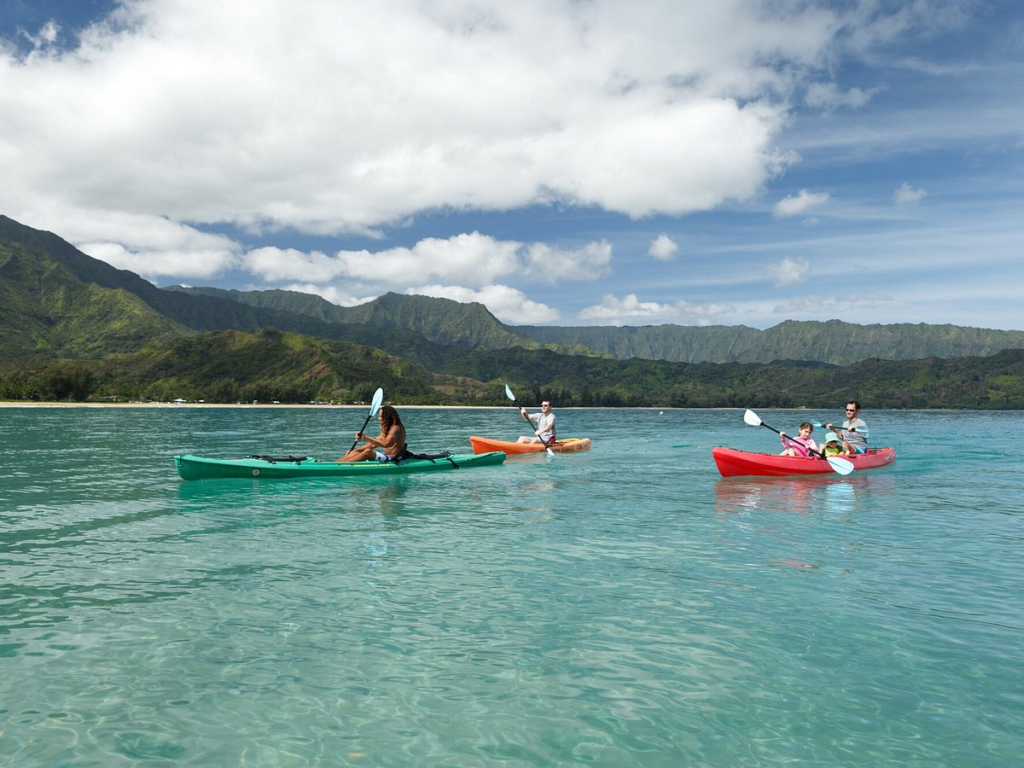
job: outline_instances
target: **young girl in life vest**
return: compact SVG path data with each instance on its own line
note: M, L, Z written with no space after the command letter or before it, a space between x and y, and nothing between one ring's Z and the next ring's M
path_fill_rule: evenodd
M799 436L796 438L788 438L785 432L781 432L780 436L784 449L780 455L794 457L808 457L813 453L817 454L819 450L817 444L810 436L813 430L811 423L807 422L803 422L799 427Z

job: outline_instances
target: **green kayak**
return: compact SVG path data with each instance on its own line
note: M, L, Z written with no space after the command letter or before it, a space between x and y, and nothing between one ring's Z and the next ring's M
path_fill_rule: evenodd
M427 458L410 458L395 462L381 462L371 461L344 463L301 456L272 457L268 456L254 456L238 459L217 459L185 454L175 455L174 460L179 475L186 480L196 480L226 478L351 478L461 469L502 464L507 455L496 451L483 454L448 455L444 454Z

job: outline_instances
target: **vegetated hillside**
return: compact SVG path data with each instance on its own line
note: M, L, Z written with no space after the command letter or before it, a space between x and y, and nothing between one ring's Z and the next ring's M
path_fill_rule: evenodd
M403 360L369 347L267 329L255 332L221 331L179 338L162 347L152 347L99 360L60 361L33 372L20 371L0 377L0 397L23 399L101 399L169 401L178 398L228 403L252 401L298 403L314 401L369 402L375 387L384 386L390 400L406 400L424 404L441 404L453 397L483 397L484 386L458 377L431 374Z
M854 396L872 407L1022 408L1020 351L960 359L882 360L882 354L842 368L825 363L719 364L576 356L518 346L489 350L430 342L418 331L361 324L342 324L277 309L256 307L217 296L161 290L136 275L88 257L54 235L31 229L0 215L0 391L10 398L181 397L222 401L259 400L360 399L383 379L411 403L505 403L501 383L508 381L536 396L553 396L560 405L791 406L832 407ZM832 321L828 323L785 323L763 332L743 327L683 330L716 332L705 338L741 357L751 335L758 335L773 357L856 356L873 344L888 343L901 355L916 349L907 339L914 330L959 349L967 342L982 345L1012 341L1015 333L941 326L856 326ZM432 306L450 314L463 304L391 294L363 311L398 322L405 317L425 326ZM387 370L364 370L356 363L363 359L388 359ZM240 336L198 336L209 329L244 331ZM330 346L342 340L362 347Z
M633 357L678 362L729 362L766 363L778 360L808 360L843 365L874 357L893 360L991 355L1003 349L1024 348L1024 331L1008 331L928 324L857 325L838 321L786 321L763 331L745 326L711 326L575 327L509 326L500 322L480 303L465 304L446 299L389 293L358 307L340 307L316 296L290 291L248 291L175 287L169 290L227 298L255 307L273 308L333 322L364 324L376 327L416 330L435 343L489 350L518 347L530 349L547 348L566 354L588 354L625 360Z
M1024 350L1008 350L989 357L903 361L865 360L845 367L811 362L778 362L769 364L713 363L688 364L634 359L624 361L560 356L544 350L534 351L517 349L482 353L459 369L466 375L486 383L503 378L517 383L527 400L550 396L560 406L660 406L685 407L815 407L836 408L850 399L859 399L869 408L955 408L1024 409Z
M427 341L421 333L401 328L338 323L272 308L256 307L214 295L192 295L184 292L160 289L130 271L120 270L82 253L55 235L27 227L0 215L0 370L36 367L54 359L95 358L136 349L204 331L233 329L251 331L266 327L379 348L427 368L450 357L448 347ZM468 349L452 347L456 357Z
M416 331L432 342L443 345L454 345L485 350L518 347L534 349L547 348L566 354L580 354L594 356L609 356L591 350L582 345L539 342L518 331L516 327L503 324L480 303L463 303L443 298L387 293L373 300L357 306L347 307L336 305L318 296L286 290L243 291L203 287L172 286L166 289L198 296L210 296L229 299L254 307L273 309L306 316L333 323L366 325L373 327Z
M431 373L375 349L267 329L256 333L224 331L177 339L167 346L91 361L58 362L36 370L0 374L0 399L201 399L211 402L249 402L367 401L376 386L383 386L390 401L405 404L450 404L505 405L504 383L511 383L521 403L536 403L551 397L557 406L784 407L838 408L850 398L860 399L867 408L949 408L1024 409L1024 350L1009 350L990 357L907 361L870 360L843 367L814 363L732 364L692 364L634 359L627 361L559 355L547 350L508 349L489 352L469 352L452 375Z
M171 340L209 330L257 331L268 328L376 348L428 371L456 371L461 367L471 368L475 351L463 345L448 346L428 341L421 333L403 328L337 323L271 308L261 308L213 295L198 295L159 289L133 273L116 269L79 251L53 234L37 231L0 216L0 370L32 369L59 360L90 359L169 344Z
M912 324L860 325L831 320L826 322L806 321L786 321L763 331L743 326L719 326L697 327L673 325L634 327L563 327L519 326L518 330L539 341L584 345L599 352L606 352L619 359L634 357L685 362L730 362L767 363L776 360L808 360L843 365L870 358L902 360L936 357L949 358L990 355L1002 350L1024 348L1024 331L1007 331L945 325Z
M110 283L106 286L81 279L74 269L78 265L73 257L64 262L0 240L0 368L31 367L59 357L94 357L113 352L128 351L150 343L162 343L190 332L187 327L160 313L131 291Z

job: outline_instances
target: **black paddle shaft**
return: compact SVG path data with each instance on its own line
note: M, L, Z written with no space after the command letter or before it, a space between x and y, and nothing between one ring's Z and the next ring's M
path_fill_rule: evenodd
M362 435L365 431L373 414L372 409L371 412L367 417L362 428L358 434ZM358 436L354 441L350 450L354 450L359 440Z

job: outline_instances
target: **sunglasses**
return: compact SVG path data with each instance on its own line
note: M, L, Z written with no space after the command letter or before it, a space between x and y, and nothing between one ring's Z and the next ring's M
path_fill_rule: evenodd
M845 409L845 412L848 413L855 413L856 411L856 409Z

